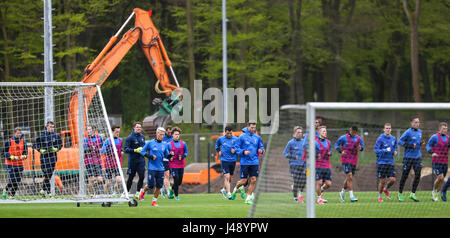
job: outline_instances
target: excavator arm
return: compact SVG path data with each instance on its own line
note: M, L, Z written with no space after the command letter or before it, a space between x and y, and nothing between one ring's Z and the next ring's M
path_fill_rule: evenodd
M151 20L151 11L145 11L136 7L132 13L116 34L112 37L104 48L94 61L86 67L82 81L84 83L95 83L98 85L102 85L111 73L134 45L139 41L142 49L152 68L157 79L155 86L155 91L159 94L171 95L173 90L180 88L178 82L172 68L172 64L165 49L158 31ZM74 92L70 102L69 110L68 114L70 134L72 142L72 146L78 146L78 119L78 93ZM96 88L90 88L83 91L84 97L84 108L85 114L92 100L96 93ZM124 27L134 16L136 25L125 33L119 42L117 42L119 35ZM166 64L170 69L176 85L171 84L166 69ZM166 124L169 115L160 113L153 114L155 120L163 115ZM173 97L170 102L165 101L160 105L168 105L173 102ZM181 90L176 91L181 93Z

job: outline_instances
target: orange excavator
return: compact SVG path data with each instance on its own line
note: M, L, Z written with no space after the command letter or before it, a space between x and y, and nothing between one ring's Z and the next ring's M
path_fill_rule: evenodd
M109 41L104 48L91 64L87 65L84 72L83 83L94 83L101 86L128 52L138 41L156 76L157 80L155 86L156 93L165 95L165 100L154 100L154 103L159 105L160 110L151 116L145 118L143 122L143 126L148 135L154 134L157 127L166 125L170 120L170 112L178 102L182 100L181 90L175 74L172 68L172 64L168 56L158 31L151 20L152 10L146 11L136 7L115 35L111 37ZM79 163L77 155L79 142L78 135L78 107L84 107L86 111L96 93L96 88L84 89L84 105L78 105L78 93L75 91L70 101L70 105L68 110L69 130L61 132L63 140L71 139L71 146L58 152L58 161L56 165L56 171L74 171L79 169ZM34 168L40 168L39 153L34 151L35 162L33 167L32 160L25 161L25 170L34 171ZM121 39L117 42L119 36L124 28L133 17L135 18L135 25L123 35ZM176 85L171 84L166 70L166 66L169 68ZM31 158L33 150L29 147L28 158ZM84 122L86 125L86 117Z
M95 83L101 86L131 48L138 41L156 76L157 80L155 87L155 91L160 94L164 94L167 96L165 101L160 101L160 110L149 118L144 119L144 130L150 135L155 132L157 126L165 126L170 120L170 112L174 104L181 100L181 90L175 74L172 67L172 64L168 56L158 31L154 25L151 19L152 10L146 11L135 7L132 13L114 36L112 36L108 43L94 61L86 67L82 81L84 83ZM74 144L78 144L77 126L77 120L78 100L75 94L71 100L69 110L69 127L71 132L71 138ZM135 19L135 26L125 33L120 41L115 45L119 35L134 15ZM96 88L84 92L85 98L85 107L89 108L90 103L96 92ZM171 84L166 69L166 65L169 67L176 85ZM177 90L175 96L177 98L170 97L174 90Z

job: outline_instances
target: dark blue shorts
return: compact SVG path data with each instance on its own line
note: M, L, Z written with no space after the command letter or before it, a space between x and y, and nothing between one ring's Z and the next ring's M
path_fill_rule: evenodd
M184 174L184 168L170 168L170 173L173 178L177 177L181 177L182 178Z
M85 167L86 168L85 175L87 175L89 177L95 177L102 176L102 165L100 164L86 164Z
M291 164L289 168L290 174L290 175L292 179L297 181L301 179L306 181L306 173L305 164L301 165L299 165Z
M316 168L316 178L314 179L319 180L330 180L330 181L332 180L331 175L331 169L327 168Z
M356 171L356 165L355 165L348 163L342 163L342 166L345 174L347 174L351 172L354 175Z
M420 173L420 172L422 168L422 163L421 158L404 158L403 161L403 171L409 172L411 169L412 167L415 173Z
M156 186L158 189L162 188L164 180L164 171L148 170L148 175L147 186L151 189L152 189Z
M448 169L448 164L440 163L432 163L434 173L437 175L443 174L444 178L446 176Z
M40 164L41 170L44 174L44 176L49 175L53 173L55 169L55 167L57 160L55 157L52 157L48 158L42 158L41 161L41 166Z
M5 165L7 172L7 174L9 182L14 183L20 183L22 178L22 173L24 169L24 167L23 166Z
M143 158L129 158L128 163L129 163L128 166L127 174L133 174L145 171L145 159Z
M395 166L391 164L377 164L377 177L380 178L396 177L396 175Z
M258 177L259 173L259 165L240 165L240 177L241 179L251 177Z
M236 165L236 163L234 160L233 162L229 161L221 161L221 166L223 174L230 174L232 176L234 173Z

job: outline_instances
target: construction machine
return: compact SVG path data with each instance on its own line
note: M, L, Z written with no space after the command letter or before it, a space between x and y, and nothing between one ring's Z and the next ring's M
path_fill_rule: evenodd
M104 48L91 64L87 65L84 72L83 83L95 83L101 86L127 53L138 41L146 57L156 76L155 91L159 94L165 95L164 101L159 98L153 100L153 104L158 105L160 109L154 114L143 119L143 128L147 135L151 137L155 135L156 128L160 126L164 127L170 120L170 113L174 106L182 99L181 90L170 60L165 49L158 31L151 20L152 10L146 11L136 7L131 14L117 32L109 41ZM73 144L78 144L77 126L76 113L79 107L76 95L71 99L69 111L71 137ZM135 25L125 33L119 42L117 42L119 36L124 28L133 17L135 18ZM91 101L96 92L94 89L87 93L84 107L88 108ZM166 69L166 65L170 70L176 85L171 84Z
M146 117L143 121L143 128L147 135L151 137L155 135L156 128L160 126L165 127L170 121L170 115L172 110L175 106L179 107L182 103L177 103L182 100L181 89L162 41L159 33L151 20L152 10L148 11L137 8L135 8L131 14L117 32L109 41L92 63L88 64L84 70L83 83L94 83L101 86L133 46L138 42L155 74L156 78L155 89L157 93L162 95L164 99L155 99L153 103L159 106L159 110L151 116ZM81 106L86 113L96 93L97 88L90 88L83 91L83 103L84 105L78 105L78 92L73 93L68 110L69 130L61 131L61 136L63 140L63 149L58 152L58 161L55 168L56 174L63 172L71 171L77 173L79 169L78 152L79 139L78 134L78 111ZM36 158L34 162L30 160L25 161L25 171L39 170L40 166L40 153L29 148L28 154L30 158ZM118 42L119 36L125 27L134 16L135 22L134 26L125 33ZM166 68L166 65L169 68L175 84L171 84ZM86 118L84 118L84 124L86 124ZM70 143L66 142L70 139Z

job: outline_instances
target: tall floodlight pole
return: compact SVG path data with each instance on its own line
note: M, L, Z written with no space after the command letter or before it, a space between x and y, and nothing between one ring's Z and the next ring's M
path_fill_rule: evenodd
M227 98L227 27L226 20L227 22L226 15L226 0L222 0L222 31L223 59L223 130L224 132L227 122L228 109L227 106L228 102Z
M44 82L53 82L53 58L52 49L53 45L52 40L52 4L51 0L44 0ZM53 87L45 87L44 109L45 123L49 121L54 121L54 108ZM51 187L50 189L51 195L55 195L55 178L54 173L51 177L50 182Z
M52 40L52 4L51 0L44 0L44 60L44 82L53 82L53 56L52 49L53 45ZM45 122L50 121L54 121L54 111L53 88L49 87L45 87L45 98L44 102L45 116Z

